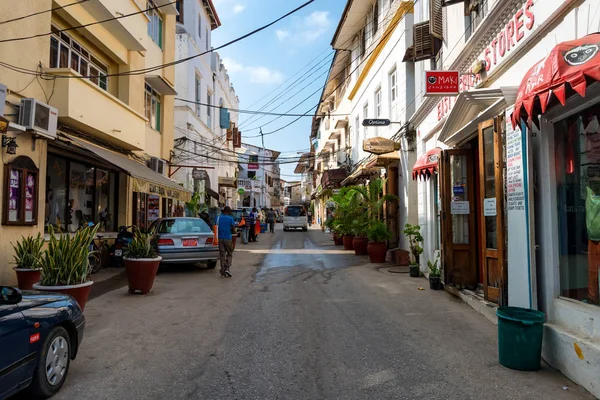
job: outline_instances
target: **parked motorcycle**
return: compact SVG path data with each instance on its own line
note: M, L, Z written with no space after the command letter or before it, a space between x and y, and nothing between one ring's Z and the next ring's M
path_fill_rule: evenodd
M133 233L129 229L133 227L121 226L118 229L118 233L110 252L112 262L111 264L117 267L124 267L124 252L132 241L133 239Z

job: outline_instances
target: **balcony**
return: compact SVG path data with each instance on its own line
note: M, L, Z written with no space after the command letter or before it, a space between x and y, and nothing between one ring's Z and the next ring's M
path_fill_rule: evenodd
M146 118L112 95L86 79L56 78L54 94L49 104L59 110L59 122L91 135L127 150L145 150L145 138ZM47 69L45 73L66 76L79 76L73 69Z

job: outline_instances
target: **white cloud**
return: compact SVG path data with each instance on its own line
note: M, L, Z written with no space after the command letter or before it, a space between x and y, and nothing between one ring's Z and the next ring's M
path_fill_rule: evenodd
M303 44L312 43L326 33L330 29L332 22L328 11L316 11L298 21L297 21L289 29L283 30L281 29L276 31L276 35L279 40L283 41L287 39L293 42Z
M237 14L243 12L245 8L245 6L241 4L236 4L233 9L234 14Z
M290 33L288 30L282 30L278 29L277 31L276 29L276 35L279 40L282 41L289 37Z
M234 73L239 73L246 76L246 77L250 83L259 84L279 84L283 82L284 78L283 74L278 71L270 69L264 66L245 66L230 58L224 57L223 59L223 63L228 71Z

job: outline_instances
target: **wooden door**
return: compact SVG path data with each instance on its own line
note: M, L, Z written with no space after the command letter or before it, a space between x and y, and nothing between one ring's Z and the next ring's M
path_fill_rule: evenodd
M505 281L505 269L504 200L502 135L502 118L479 123L479 160L480 164L479 173L480 186L479 201L482 212L479 229L481 246L480 261L483 267L483 279L484 295L486 300L500 304L501 297Z
M444 269L444 280L445 284L463 288L474 288L477 284L477 259L476 254L477 244L474 200L475 198L472 149L443 151L440 166L440 181L442 206L441 221L442 243L442 258Z

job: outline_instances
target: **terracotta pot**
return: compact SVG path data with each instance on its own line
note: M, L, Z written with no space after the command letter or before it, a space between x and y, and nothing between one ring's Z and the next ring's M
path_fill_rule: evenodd
M355 253L355 255L359 256L368 254L368 239L363 237L354 237L352 242Z
M133 259L125 258L125 263L129 289L128 292L132 294L139 290L143 295L149 293L152 288L162 257L158 257L151 259Z
M354 236L352 235L344 235L342 238L344 249L345 250L354 250L353 246L353 242Z
M40 282L41 278L41 270L14 267L13 269L16 273L18 282L18 287L22 290L32 290L34 284Z
M385 263L386 261L387 250L387 246L385 242L369 242L367 247L370 258L370 263Z
M82 284L75 285L61 286L44 286L37 284L33 284L33 289L41 291L52 292L56 292L69 295L75 299L79 305L82 311L83 311L88 300L89 295L94 281L89 281Z
M340 246L343 245L343 237L338 235L334 234L334 243L336 246Z

